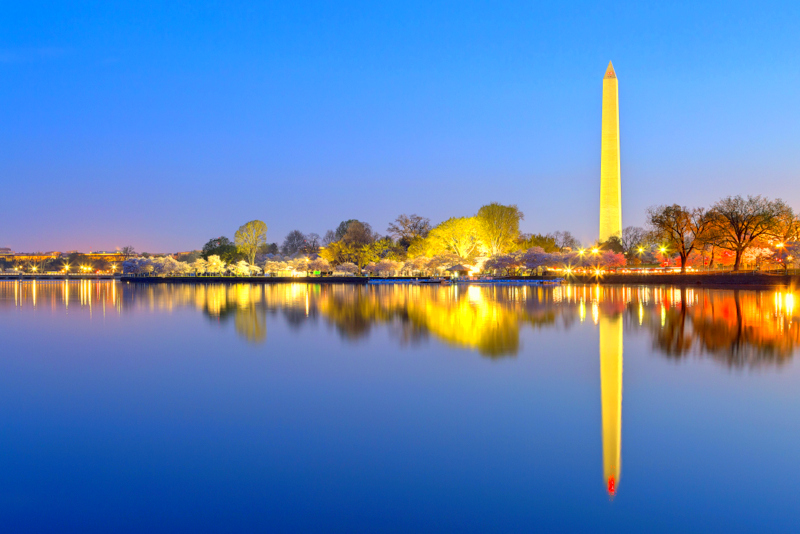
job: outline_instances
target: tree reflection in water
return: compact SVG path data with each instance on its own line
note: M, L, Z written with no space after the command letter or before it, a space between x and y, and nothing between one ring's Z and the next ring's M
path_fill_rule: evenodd
M310 322L325 322L349 343L366 338L377 325L387 328L400 344L418 343L432 337L451 345L471 349L492 358L516 355L521 350L520 331L526 327L568 329L581 322L599 322L601 317L621 316L626 333L650 332L655 349L669 358L681 359L690 355L709 356L730 367L781 363L791 358L800 341L800 310L794 305L795 293L782 290L727 290L661 287L585 286L534 287L465 286L435 287L405 285L372 287L347 285L290 284L265 285L241 284L123 284L104 281L0 281L0 307L49 307L74 313L103 314L141 311L167 313L183 308L199 309L210 318L225 324L232 319L236 332L250 343L266 343L268 316L282 316L290 328L301 329Z
M791 358L800 340L800 325L795 314L793 293L784 291L707 290L697 291L683 289L678 292L677 299L666 299L662 304L662 318L660 322L651 317L648 325L654 334L654 346L670 357L681 358L691 354L707 355L731 367L737 367L767 364L781 364Z

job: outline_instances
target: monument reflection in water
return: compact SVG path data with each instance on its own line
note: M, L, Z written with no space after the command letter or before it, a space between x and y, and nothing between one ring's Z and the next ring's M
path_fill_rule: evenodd
M388 327L399 344L424 342L429 339L472 350L488 358L514 357L521 351L520 332L523 327L569 329L577 323L591 321L598 326L601 392L603 468L608 495L615 496L620 481L623 359L623 332L650 334L654 348L666 358L707 357L732 368L747 368L767 365L778 366L792 358L800 339L800 326L794 292L783 290L702 290L668 287L625 287L621 286L499 287L458 286L439 288L404 285L379 287L305 284L262 285L240 284L128 284L86 281L1 281L0 286L0 308L35 308L90 317L139 313L169 313L180 308L199 309L212 323L233 323L236 332L249 343L268 344L268 320L282 317L291 326L300 327L307 322L321 322L334 328L346 342L355 342L370 335L372 328Z

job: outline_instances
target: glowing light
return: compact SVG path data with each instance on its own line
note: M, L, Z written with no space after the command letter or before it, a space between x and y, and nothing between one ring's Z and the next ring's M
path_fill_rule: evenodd
M598 254L599 252L599 248L593 248L592 251L593 254Z
M662 247L664 246L660 247L660 249L659 249L662 254L664 254L666 251L667 250L666 247Z
M585 253L585 249L579 249L579 255L583 256Z

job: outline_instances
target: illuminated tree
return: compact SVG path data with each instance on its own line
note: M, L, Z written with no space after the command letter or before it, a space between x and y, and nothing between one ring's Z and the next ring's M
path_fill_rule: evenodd
M597 266L610 269L624 267L626 264L626 259L623 254L612 251L604 251L600 253L596 261Z
M217 255L212 255L207 258L206 268L206 272L215 274L219 274L225 270L226 263Z
M435 273L441 273L447 268L463 262L463 258L458 255L453 253L445 252L446 253L439 254L429 259L426 266L426 270Z
M478 223L475 217L451 218L441 223L431 230L427 239L427 254L439 254L446 251L455 254L461 259L467 259L478 252L481 243Z
M353 257L353 261L357 264L359 268L363 268L367 264L376 262L379 259L376 248L370 244L365 244L356 248Z
M533 270L551 265L553 261L553 255L544 251L541 247L535 247L526 251L521 257L521 262L527 270Z
M775 254L775 250L771 248L765 243L758 243L751 246L744 252L741 259L744 264L749 265L753 265L759 269L762 262L767 261Z
M309 269L309 258L302 256L294 259L288 263L295 272L307 272Z
M417 237L412 240L409 245L407 249L407 257L412 258L428 256L428 251L431 245L431 240L425 238Z
M402 264L393 260L383 259L376 263L375 266L374 271L380 275L387 276L391 275L401 268Z
M336 265L347 262L352 261L356 253L355 248L340 241L334 241L319 250L319 255L333 265Z
M504 254L494 256L485 262L483 266L484 270L495 271L499 271L500 273L511 274L524 265L523 254L517 251L516 253Z
M202 258L199 258L190 264L191 270L196 273L201 274L206 272L207 261Z
M411 259L408 259L402 267L401 270L408 273L421 272L423 273L427 271L427 267L429 260L426 256L419 256Z
M487 252L491 256L511 251L519 234L519 223L525 216L516 205L504 205L494 202L480 208L475 218L480 239Z
M252 268L259 269L255 266L251 266L246 260L241 260L235 264L231 268L233 274L240 276L248 276L251 274Z
M519 242L519 248L523 251L537 247L542 249L546 252L557 252L561 250L557 240L553 235L531 234L521 234Z
M263 221L257 220L253 220L242 225L236 232L234 241L239 250L243 253L250 264L255 263L255 256L260 246L266 244L267 226Z
M740 196L722 198L709 210L709 216L711 220L711 233L716 246L733 252L735 256L733 270L739 272L744 252L759 239L775 239L781 234L783 222L793 218L792 210L780 199L772 201L760 196L748 196L746 200Z
M681 264L681 273L685 273L687 259L696 246L702 242L709 230L713 219L701 208L690 209L676 204L668 206L655 206L647 209L648 222L652 230L653 240L661 240L661 245L670 251L674 251L679 255Z
M360 272L358 266L353 263L349 262L345 262L337 266L336 269L337 272L342 272L346 273L353 274Z
M790 243L780 243L774 255L772 256L771 261L784 269L784 272L787 272L790 266L800 260L800 242L795 241Z
M308 268L312 271L327 272L331 270L331 266L329 262L325 259L320 257L308 263Z

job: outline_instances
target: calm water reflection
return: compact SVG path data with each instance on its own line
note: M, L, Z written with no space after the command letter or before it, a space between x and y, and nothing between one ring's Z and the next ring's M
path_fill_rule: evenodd
M86 324L115 325L107 342L127 343L150 355L163 353L163 362L147 368L151 379L170 373L170 355L183 348L202 354L219 342L203 331L212 326L212 334L230 323L242 345L226 349L237 354L245 347L268 352L280 360L258 364L249 371L267 372L275 390L252 393L266 404L248 407L232 419L261 414L266 418L259 432L286 440L264 446L276 454L276 465L251 458L252 451L238 451L248 469L259 464L266 479L283 480L290 492L276 498L272 491L239 488L249 505L237 516L241 527L267 526L275 530L482 530L494 524L503 530L528 530L538 524L551 530L601 529L610 511L583 507L578 518L565 518L584 491L580 483L593 470L561 463L560 483L545 497L529 485L553 476L548 466L529 462L526 456L572 459L571 448L592 450L582 431L561 430L560 450L541 440L586 415L574 405L588 390L598 392L604 492L626 513L611 518L619 529L702 531L706 527L699 517L714 519L728 509L727 531L759 529L768 512L770 527L785 527L799 518L781 500L749 500L756 510L732 513L728 508L746 504L730 493L729 477L738 475L734 463L748 460L737 455L740 443L753 454L768 454L757 446L772 445L775 487L798 489L798 462L779 451L798 444L797 395L777 379L799 351L800 306L794 307L795 292L565 285L553 288L380 286L120 284L111 282L0 282L0 310L5 336L58 335L39 347L69 346L71 333L85 329L99 332ZM729 456L723 467L706 451L689 453L677 477L694 478L684 470L693 466L711 478L711 487L699 488L717 505L683 504L686 515L677 523L643 519L644 512L662 514L677 502L652 484L673 461L671 452L652 444L643 450L650 434L661 436L659 425L684 434L685 442L728 448L720 457ZM623 432L623 347L632 342L634 375L625 375L625 387L641 400L632 415L639 422L632 439L636 446L636 497L619 497ZM341 399L358 390L367 402L386 403L386 413L397 411L397 404L418 404L426 394L463 399L460 404L432 397L394 421L379 419L362 428L361 410ZM349 434L366 433L374 471L362 474L350 451L336 447ZM367 364L372 382L364 385L352 373L339 376L349 355L365 349L386 360ZM508 496L521 504L497 503L470 484L507 484L528 492ZM396 474L385 464L387 450L398 445L374 444L375 435L392 435L406 447L393 451L411 472ZM325 414L325 408L289 407L297 391L353 409ZM475 351L487 362L507 365L509 374L494 367L467 365L447 358L437 347L449 347L455 354ZM248 377L236 374L218 394L225 409L235 410L225 400L252 386ZM6 355L6 378L24 381L40 372ZM299 368L297 358L328 352L340 360L319 364L320 369ZM238 361L207 363L216 373L248 372ZM730 421L717 436L704 434L704 417ZM215 428L236 449L249 431ZM759 430L759 418L778 422L760 442L749 434ZM295 414L289 426L275 414L263 412L265 405L285 407L285 415ZM51 412L46 402L32 423L46 430ZM256 495L277 500L284 508L259 510ZM287 466L279 459L306 447L299 466ZM2 484L6 493L29 497L13 478ZM714 415L703 411L729 399L732 412ZM188 510L175 503L172 516L176 524L184 524ZM511 435L531 440L529 451L505 440ZM431 491L449 491L424 504L414 497ZM27 517L5 510L5 517L23 528ZM338 484L321 490L316 477L335 477ZM403 354L426 353L425 361L403 362ZM346 475L326 463L329 457L349 467ZM196 394L195 386L174 385L178 393ZM674 414L695 409L703 413L676 420ZM305 508L296 501L309 498L323 508ZM385 501L368 495L379 490L395 498ZM672 479L669 483L690 495L695 491ZM355 380L360 385L350 390L335 381ZM497 421L510 419L526 428L508 427ZM729 433L739 436L738 445L722 440ZM348 485L336 477L367 478ZM234 513L217 503L219 518ZM155 416L150 407L137 413L145 419ZM163 385L155 387L156 395L170 397ZM689 387L699 376L707 389ZM456 492L441 479L460 481ZM398 497L412 507L400 513ZM133 459L147 464L152 458L141 454ZM59 463L45 452L39 461ZM120 527L112 521L97 520L98 525ZM688 404L687 390L701 405ZM451 471L447 468L457 456L463 458ZM127 325L137 336L120 335ZM362 499L370 505L352 505L351 499ZM157 324L133 318L157 317ZM594 373L594 387L582 381ZM776 394L775 406L763 399ZM649 472L654 480L645 481L641 473ZM398 438L398 428L412 433ZM654 406L651 418L643 407ZM413 440L431 440L427 447Z
M267 343L267 316L281 314L289 324L299 327L309 321L331 324L345 340L355 341L368 336L377 325L393 326L400 343L412 343L431 336L451 345L477 350L480 354L492 358L515 356L520 350L520 330L525 327L570 329L574 324L589 321L600 325L603 318L620 319L628 329L649 331L655 348L666 357L681 359L690 355L708 356L728 366L780 365L792 356L800 340L800 306L794 308L795 293L784 290L723 290L602 286L566 286L550 288L462 286L439 288L404 285L379 287L306 285L219 285L117 284L106 282L0 282L0 306L82 310L90 315L123 314L138 310L170 312L180 308L197 308L213 322L233 322L236 332L250 343Z

